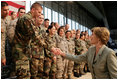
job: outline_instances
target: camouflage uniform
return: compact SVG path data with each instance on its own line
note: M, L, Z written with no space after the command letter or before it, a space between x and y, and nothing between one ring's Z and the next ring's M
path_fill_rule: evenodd
M83 46L81 46L81 40L80 39L76 39L75 37L75 55L80 55L81 53L82 50L83 52ZM79 72L80 64L75 62L74 63L74 72L75 76L79 77L80 72L79 74Z
M6 62L5 65L6 63L5 68L1 63L1 78L7 78L9 73L10 73L10 68L7 67L9 66L7 66L9 61L8 58L8 57L5 50L6 44L6 32L7 34L6 29L9 25L10 21L10 16L7 16L7 17L3 19L1 15L1 60L5 60L6 58Z
M68 50L70 54L74 54L75 52L75 44L73 40L74 39L67 40L68 42ZM73 71L74 62L70 60L69 59L68 66L68 71L67 71L68 73L68 77L69 79L72 78L73 73L72 75Z
M43 66L44 62L44 47L38 44L36 40L35 39L34 37L31 42L31 52L32 56L31 61L31 78L35 78L42 79L43 77L43 68L44 64ZM45 35L45 31L41 29L41 27L37 28L37 30L39 34L39 35L43 37L41 38L44 39L43 35L44 36ZM38 30L39 30L40 31L38 31Z
M90 40L89 39L85 39L86 45L87 50L91 45ZM88 65L89 64L85 63L85 69L84 67L85 71L85 72L90 71L88 67Z
M86 52L87 50L86 46L86 42L82 40L81 41L82 50L80 54L82 54ZM82 62L78 64L80 64L80 74L82 74L82 75L86 73L83 72L84 68L86 62Z
M8 65L9 63L12 67L10 77L16 76L15 75L15 67L14 69L15 65L15 64L12 59L13 58L12 53L12 43L15 33L16 24L18 19L14 19L16 20L10 20L10 23L8 27L7 26L7 31L6 44L6 51L8 58L8 62L9 60Z
M6 26L6 35L5 44L5 48L6 60L7 60L6 64L9 65L10 65L12 61L11 56L11 45L9 41L8 32L9 32L8 29L10 26L11 20L11 16L7 16L7 18L9 21L8 22L8 26Z
M26 14L25 14L21 17L19 18L16 26L15 35L13 41L13 54L16 67L16 72L17 78L30 78L30 74L29 61L31 58L30 59L31 55L31 50L30 50L31 48L30 47L31 41L34 37L35 39L39 45L43 45L41 46L46 45L42 43L45 42L41 39L39 38L41 38L37 31L36 32L37 28L38 27L34 26L34 24L32 20L32 16L30 12Z
M8 39L10 43L11 44L13 40L15 33L16 24L18 19L14 19L16 20L11 20L9 26L7 28L7 33Z
M6 58L5 53L5 44L6 40L5 42L6 38L6 27L9 26L9 21L10 21L8 17L4 18L6 19L1 18L1 29L4 31L1 31L1 59L5 59Z
M91 45L90 40L87 39L85 40L86 44L86 48L88 49Z
M63 56L58 55L57 58L57 65L56 78L59 79L63 78L63 74L64 76L67 72L68 71L64 68L66 67L64 66L68 64L64 62L67 60L62 57ZM67 39L66 41L65 36L63 37L58 36L57 43L57 47L61 49L62 52L67 53L68 53L68 48ZM64 71L64 69L65 69L67 71ZM65 72L65 73L64 74L64 72Z
M48 34L45 40L48 47L47 50L45 47L45 52L46 50L45 54L44 67L44 78L49 79L47 78L51 78L55 79L56 67L56 60L52 59L54 58L54 54L51 53L48 48L53 47L51 46L56 47L56 40L54 34L52 37L49 35Z
M40 27L42 27L40 28L46 32L47 29L44 25L43 23Z

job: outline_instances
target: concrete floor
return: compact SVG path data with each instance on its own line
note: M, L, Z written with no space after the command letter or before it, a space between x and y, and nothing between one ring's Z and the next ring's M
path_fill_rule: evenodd
M80 76L82 77L74 77L74 79L92 79L91 73L89 72L85 73L87 74Z

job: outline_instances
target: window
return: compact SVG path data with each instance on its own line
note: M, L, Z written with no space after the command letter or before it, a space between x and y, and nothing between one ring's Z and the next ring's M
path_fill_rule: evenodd
M76 21L76 29L75 27L76 31L79 27L79 25Z
M64 15L64 26L66 23L66 19L67 19Z
M87 26L85 30L88 30Z
M85 31L85 26L82 26L82 30Z
M49 17L48 16L47 12L48 14L48 10L45 6L45 10L44 8L45 12L44 15L45 19Z
M51 9L48 8L48 14L47 12L48 16L47 14L49 20L51 20L49 22L51 23L52 22L51 17Z
M81 26L78 22L78 29L80 29L81 31Z
M80 30L83 31L82 29L83 27L80 23Z
M89 36L92 34L91 30L89 28L88 32Z
M72 20L72 29L75 29L75 21Z
M45 19L48 18L51 24L52 19L51 21L51 9L46 7L44 7L44 11L45 9L44 15Z
M69 24L70 28L69 26L69 30L73 29L77 30L78 29L81 31L83 31L87 30L89 31L87 32L89 32L90 35L92 33L90 32L92 31L88 30L88 28L84 26L81 24L78 23L80 22L75 22L75 21L70 19L67 17L66 17L62 14L51 9L44 6L42 6L43 8L44 18L46 19L47 17L50 21L50 23L53 22L59 22L57 23L61 26L64 26L65 24ZM72 15L71 12L70 14ZM33 3L33 2L32 1L32 3ZM74 16L74 15L73 14L73 16ZM76 18L76 17L75 16L75 18Z
M58 22L58 13L54 11L53 12L53 20L51 21L55 22Z
M70 27L69 26L69 30L73 29L71 27L71 19L68 19L68 23Z
M64 25L64 16L61 14L59 14L59 24L60 26Z

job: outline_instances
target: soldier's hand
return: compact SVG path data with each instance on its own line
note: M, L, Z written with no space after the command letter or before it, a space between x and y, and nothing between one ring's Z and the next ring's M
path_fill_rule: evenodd
M56 60L56 56L55 57L54 55L53 60Z
M58 47L57 50L57 54L62 56L65 57L65 53L63 53Z
M1 33L5 32L4 31L2 27L1 29Z
M56 48L52 47L51 50L52 53L55 54L56 54L57 50L56 52Z
M6 64L6 59L1 59L1 62L4 67Z

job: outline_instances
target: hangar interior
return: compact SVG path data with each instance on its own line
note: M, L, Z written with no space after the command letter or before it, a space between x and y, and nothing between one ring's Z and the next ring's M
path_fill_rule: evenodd
M69 30L74 29L80 29L82 31L88 30L90 36L91 34L91 33L90 29L95 26L106 26L110 31L110 35L111 39L117 43L117 1L30 1L30 3L25 5L27 6L26 7L34 3L35 2L39 2L43 7L43 11L44 17L49 19L51 24L51 22L57 22L61 25L69 24L70 26Z

